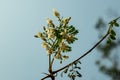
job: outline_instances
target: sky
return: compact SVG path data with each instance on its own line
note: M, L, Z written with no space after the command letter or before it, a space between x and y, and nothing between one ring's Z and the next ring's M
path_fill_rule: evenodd
M98 40L98 34L96 30L95 31L94 26L96 22L99 17L103 17L108 22L112 19L117 18L120 14L119 6L120 1L118 0L0 0L0 80L39 80L44 76L43 72L47 72L48 66L48 57L45 51L46 50L41 47L42 40L34 38L34 35L40 31L42 31L42 26L46 25L46 18L50 18L56 21L56 20L52 14L52 9L55 8L64 17L72 17L70 24L74 25L79 30L79 34L77 36L79 40L75 42L72 46L73 46L73 50L70 54L69 52L70 58L70 59L64 63L62 64L64 64L68 63L77 58L93 46ZM98 69L95 65L94 62L97 58L97 52L95 49L92 53L85 57L81 60L82 64L81 65L82 70L81 71L82 76L81 80L110 80L108 77L103 75L104 74L99 73ZM56 64L53 66L57 67L64 66ZM115 12L117 13L113 15L111 11ZM69 79L65 77L65 78L59 80ZM56 80L57 80L61 77L57 77Z

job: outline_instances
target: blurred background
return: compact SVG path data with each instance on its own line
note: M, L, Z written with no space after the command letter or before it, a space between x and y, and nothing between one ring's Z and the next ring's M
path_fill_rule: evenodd
M109 25L108 24L111 20L119 16L120 16L120 1L118 0L65 0L0 0L0 80L39 80L43 77L46 76L42 73L47 72L48 68L48 57L45 50L41 46L42 40L34 38L34 36L37 32L42 31L43 27L42 26L46 25L46 18L50 18L55 21L56 25L57 23L56 19L52 14L52 9L54 8L64 17L72 17L70 24L74 25L79 30L79 34L77 36L79 40L74 43L73 45L72 52L68 53L70 56L69 60L68 60L62 63L64 64L58 65L59 61L57 61L54 65L54 69L60 68L61 67L77 58L92 47L105 33ZM120 49L120 28L115 28L117 38L111 45L107 45L104 41L93 51L88 55L80 60L82 64L80 66L81 68L80 72L82 75L82 77L75 80L119 80L120 78L120 53L119 55ZM58 74L58 77L56 77L56 80L69 80L65 74L63 78L61 78ZM120 19L118 22L120 23Z

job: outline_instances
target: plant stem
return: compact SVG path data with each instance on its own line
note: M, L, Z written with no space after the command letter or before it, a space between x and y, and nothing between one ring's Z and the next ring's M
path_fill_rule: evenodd
M51 53L49 56L49 69L48 70L50 74L52 71L51 59Z

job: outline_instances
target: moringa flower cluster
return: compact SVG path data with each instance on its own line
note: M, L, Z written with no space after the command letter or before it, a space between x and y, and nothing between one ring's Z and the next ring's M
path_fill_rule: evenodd
M54 8L53 10L53 14L57 19L59 23L58 25L55 25L52 20L53 19L47 18L46 23L47 21L47 26L45 26L43 27L44 31L42 32L37 32L39 33L34 36L43 40L42 47L45 48L48 55L55 55L52 57L62 60L64 57L64 59L68 59L70 57L64 54L63 53L71 51L71 47L70 44L71 44L76 40L77 40L76 36L75 36L78 32L73 25L70 25L68 24L71 18L72 17L64 18L60 18L60 16L59 12L57 12Z

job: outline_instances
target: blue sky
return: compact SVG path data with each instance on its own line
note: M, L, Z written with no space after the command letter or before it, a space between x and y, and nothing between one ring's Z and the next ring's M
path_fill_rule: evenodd
M49 17L53 19L53 20L57 20L52 16L52 9L54 8L58 10L61 14L62 16L67 17L71 16L72 18L71 22L69 23L75 25L78 30L79 28L79 32L78 36L79 40L73 45L73 50L70 54L70 60L69 60L64 63L68 63L76 58L86 51L91 47L92 47L97 40L98 35L94 28L94 26L96 22L99 17L102 17L109 22L112 19L120 15L120 9L119 11L120 4L119 6L120 1L118 0L0 0L0 80L39 80L44 76L41 72L47 72L48 61L47 56L45 51L41 46L42 41L39 39L34 38L34 34L42 30L42 26L46 25L46 18ZM109 80L109 78L99 73L97 67L95 67L94 61L97 57L97 51L94 50L93 52L81 60L82 64L81 66L82 68L81 72L84 76L80 79L82 80ZM112 10L116 12L118 15L111 16L111 12L108 16L109 11L107 10ZM56 68L58 65L55 64ZM59 76L58 78L55 78L58 80Z

